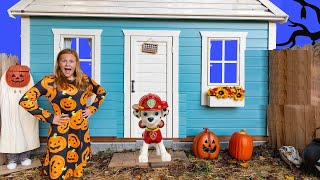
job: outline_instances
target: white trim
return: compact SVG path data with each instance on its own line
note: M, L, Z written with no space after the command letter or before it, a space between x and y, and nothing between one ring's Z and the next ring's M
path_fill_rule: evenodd
M172 83L172 104L174 108L172 110L172 116L173 120L172 129L172 138L178 138L179 132L179 123L178 108L179 104L178 93L178 61L179 53L178 49L179 45L179 37L180 31L172 31L150 30L123 30L124 38L124 82L130 82L131 76L130 74L125 72L130 72L131 50L131 36L147 36L168 37L172 37L172 54L172 69L173 67L172 74L172 78L173 76ZM130 138L131 130L130 117L131 109L130 104L131 98L130 87L131 83L124 83L124 138Z
M59 52L64 48L63 41L64 38L91 38L92 40L92 56L93 54L92 61L92 68L93 66L92 73L92 77L96 82L100 84L101 82L101 36L102 30L100 29L52 29L52 31L54 35L54 66L55 64L55 60Z
M30 67L30 18L27 16L22 16L21 19L21 64Z
M207 47L210 46L209 41L210 39L219 38L226 38L224 39L233 38L238 38L239 40L239 72L240 70L239 79L239 84L244 90L245 88L245 60L244 53L246 46L246 38L248 33L246 32L223 32L205 31L201 31L200 33L202 37L202 68L201 89L201 105L208 105L208 101L207 94L208 89L213 87L220 86L218 85L208 85L208 65L209 67L208 60L210 49ZM232 103L229 107L233 107Z
M280 20L280 23L284 23L287 22L287 21L289 17L289 16L274 4L269 0L259 0L263 5L267 7L270 11L271 12L276 16L278 17L282 17L282 20Z
M12 11L18 10L19 13L19 9L21 14L22 13L24 12L21 12L21 10L25 9L27 6L31 4L34 0L22 0L20 1L13 6L7 10L7 12L9 16L9 17L14 18L15 18L14 15L17 15Z
M268 48L269 50L273 50L276 49L276 22L269 22L268 35Z

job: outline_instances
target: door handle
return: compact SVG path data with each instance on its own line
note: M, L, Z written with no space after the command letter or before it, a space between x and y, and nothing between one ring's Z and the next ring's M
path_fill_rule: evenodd
M132 80L131 83L131 92L134 93L135 92L134 87L135 80Z

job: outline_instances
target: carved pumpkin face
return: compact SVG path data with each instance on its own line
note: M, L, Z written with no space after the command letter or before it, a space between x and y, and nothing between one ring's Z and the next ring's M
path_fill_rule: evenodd
M14 66L10 66L6 73L6 80L7 84L11 87L24 87L29 83L30 79L30 71L29 67L22 65L12 65Z
M59 155L54 155L51 159L49 164L50 178L53 179L57 179L62 173L66 168L65 167L65 161L63 157Z
M87 130L88 128L88 126L89 124L87 119L86 119L82 122L81 126L81 130Z
M61 111L59 106L55 103L53 103L51 104L54 111L54 114L57 115L61 115Z
M69 122L68 120L65 124L57 126L57 128L58 132L62 134L66 133L69 129Z
M77 135L76 135L72 133L68 135L68 146L70 146L74 148L75 148L79 147L80 143L80 141Z
M57 136L56 132L54 135L55 136L50 137L48 142L49 144L49 151L55 153L59 152L65 148L67 144L67 143L66 139L62 136Z
M81 128L81 125L83 121L82 115L82 111L80 108L80 110L76 112L77 113L72 112L72 117L70 119L70 127L74 129L76 129L76 130Z
M69 98L64 98L60 101L60 105L63 109L67 111L71 111L75 109L77 104L76 101L73 100L71 96L67 97Z
M101 94L105 93L105 90L101 87L99 87L97 91L97 94Z
M90 136L89 129L84 135L84 142L89 143L90 141Z
M83 165L82 164L78 165L76 164L75 168L76 167L74 170L74 175L73 173L74 177L82 177L83 175Z
M199 133L195 138L193 144L193 149L194 155L198 158L207 158L212 159L218 156L220 150L220 146L219 142L218 137L207 128L205 128L204 132Z
M91 156L91 151L90 147L88 147L83 151L82 156L82 161L85 167L87 164L87 162Z
M31 101L29 100L27 101L21 101L20 104L23 108L24 107L27 111L31 111L37 109L38 107L38 103L37 105L35 101Z
M52 89L48 91L45 96L47 97L50 102L56 97L57 92L56 88L50 88Z
M88 92L84 92L81 96L80 99L80 103L81 105L85 105L87 100L89 96L89 93Z
M68 83L67 88L66 90L63 90L62 94L75 95L78 91L78 90L74 85L70 84L69 85Z
M55 80L53 75L51 76L47 76L41 81L41 85L46 89L50 88L49 87L48 84L51 83L55 82L53 81Z
M74 148L73 150L69 150L67 153L67 162L72 163L73 162L77 162L79 158L78 153L77 155L77 151L76 153Z
M48 118L51 116L51 113L48 111L40 108L42 111L41 110L43 117Z
M33 87L27 91L25 97L26 98L30 100L34 101L39 97L40 97L41 94L40 93L38 89L34 87Z

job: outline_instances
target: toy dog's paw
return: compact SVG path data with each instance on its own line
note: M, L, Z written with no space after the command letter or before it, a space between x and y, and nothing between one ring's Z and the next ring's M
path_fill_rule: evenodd
M139 155L139 162L142 163L147 163L148 161L148 156L144 155Z
M171 155L169 153L165 152L166 153L161 154L161 160L164 161L171 161Z

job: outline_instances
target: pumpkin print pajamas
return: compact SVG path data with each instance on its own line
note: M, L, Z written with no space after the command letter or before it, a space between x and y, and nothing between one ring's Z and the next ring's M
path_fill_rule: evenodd
M92 155L88 125L88 119L82 118L82 113L85 109L87 100L92 93L96 93L96 97L92 105L88 107L92 114L99 108L105 97L106 93L104 89L92 79L91 79L86 75L84 75L83 80L89 84L89 92L79 90L75 87L74 82L68 82L67 90L58 90L53 86L55 75L51 75L45 77L34 86L26 92L20 100L20 106L27 110L39 120L50 123L48 133L48 137L45 160L43 164L43 170L44 174L49 175L50 179L67 179L72 176L77 177L83 177L83 168L87 165L87 161ZM44 94L51 104L55 114L51 114L50 112L39 107L36 100ZM52 124L54 116L63 114L69 114L70 120L65 124L60 126Z

